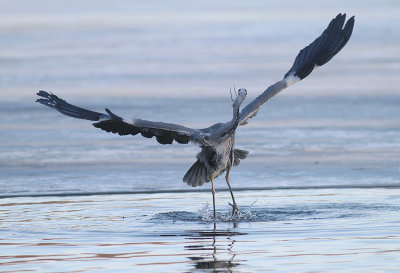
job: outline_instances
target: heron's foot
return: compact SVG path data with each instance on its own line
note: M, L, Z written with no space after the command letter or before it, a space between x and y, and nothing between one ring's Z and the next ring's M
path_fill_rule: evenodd
M238 215L239 209L238 211L238 207L236 203L235 201L233 204L231 203L228 204L232 207L232 216Z

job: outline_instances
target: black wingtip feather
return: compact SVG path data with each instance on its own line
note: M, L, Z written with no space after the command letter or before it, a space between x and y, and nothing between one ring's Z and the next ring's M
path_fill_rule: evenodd
M105 111L109 114L111 118L116 119L121 121L124 120L120 117L116 115L107 108L105 108Z
M285 79L289 76L295 76L303 79L309 75L313 70L315 66L322 66L334 57L347 43L351 36L354 25L354 15L345 24L346 14L339 13L334 19L332 19L328 26L320 36L309 45L300 51L296 58L292 67L285 75Z
M40 90L37 94L40 98L35 101L37 102L54 109L65 115L76 118L89 120L93 121L97 121L107 116L107 115L100 113L81 108L68 103L64 100L51 93L45 92L47 91Z

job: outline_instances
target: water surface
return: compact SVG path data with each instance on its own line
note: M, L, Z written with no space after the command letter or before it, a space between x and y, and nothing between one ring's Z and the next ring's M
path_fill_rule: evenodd
M297 271L342 272L398 272L398 259L400 250L399 213L399 189L342 189L250 191L237 192L241 214L237 220L230 219L229 192L217 192L218 222L214 225L210 208L204 201L210 198L211 193L177 193L66 197L16 198L0 199L0 213L2 236L0 240L2 270L6 272L17 272L28 269L43 272L101 272L116 271L129 272L136 270L147 272L164 271L167 265L169 272L245 272L268 271L289 272Z

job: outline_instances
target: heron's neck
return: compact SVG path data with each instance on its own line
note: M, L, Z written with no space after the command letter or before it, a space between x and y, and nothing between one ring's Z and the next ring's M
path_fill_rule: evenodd
M235 133L236 128L238 127L240 116L239 112L240 104L239 100L237 98L234 102L233 107L233 117L231 121L226 124L228 126L224 126L222 131L219 132L220 134L221 139L225 139L225 137L230 136L230 135Z
M233 108L233 114L232 123L235 129L238 125L240 117L240 107L241 103L238 98L234 101Z

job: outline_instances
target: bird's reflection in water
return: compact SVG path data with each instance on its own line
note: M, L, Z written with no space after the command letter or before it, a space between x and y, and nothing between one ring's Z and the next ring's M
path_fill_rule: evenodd
M213 230L195 230L187 231L190 235L185 239L193 240L184 248L197 253L187 257L193 262L194 268L191 272L206 270L212 272L233 272L235 267L240 266L239 260L234 250L235 241L235 237L246 234L227 230L217 230L215 224Z

